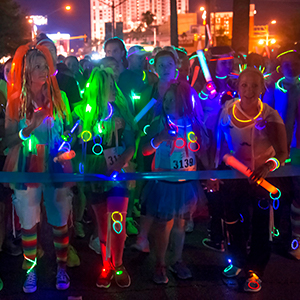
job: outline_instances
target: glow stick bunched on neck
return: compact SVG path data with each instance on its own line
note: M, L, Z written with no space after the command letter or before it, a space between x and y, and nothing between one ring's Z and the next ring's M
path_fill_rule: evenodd
M223 160L226 164L232 167L246 176L249 177L251 176L253 172L246 166L238 160L233 156L229 154L225 154L227 155L224 155ZM280 191L277 188L264 179L262 177L255 182L272 194L276 194Z

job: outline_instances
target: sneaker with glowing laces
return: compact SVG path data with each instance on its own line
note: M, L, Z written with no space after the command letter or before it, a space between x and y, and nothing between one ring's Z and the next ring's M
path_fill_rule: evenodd
M113 270L110 268L103 268L97 280L96 285L99 288L106 288L106 289L110 287L112 279L113 279Z
M122 288L125 288L130 286L131 284L131 279L127 271L124 266L125 265L121 265L121 266L115 268L115 280L118 286Z

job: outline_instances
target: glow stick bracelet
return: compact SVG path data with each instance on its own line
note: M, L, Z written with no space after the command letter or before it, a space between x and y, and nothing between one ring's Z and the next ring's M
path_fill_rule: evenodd
M233 156L229 154L225 154L227 155L224 155L223 160L226 164L227 165L231 166L235 169L243 174L248 177L250 177L252 174L251 170L243 164ZM272 194L276 194L278 193L278 189L263 178L261 178L256 181L257 184L261 185L261 186Z
M143 116L150 110L157 101L156 99L152 98L144 108L138 113L134 119L134 120L137 124Z
M76 155L75 151L71 150L71 151L63 153L53 159L54 162L58 162L66 160L70 160L74 158Z
M80 122L80 120L78 120L74 125L72 129L70 130L70 134L73 134L76 129L78 126ZM67 141L64 141L60 146L58 149L58 153L59 152L64 148L65 144L69 144L70 145Z

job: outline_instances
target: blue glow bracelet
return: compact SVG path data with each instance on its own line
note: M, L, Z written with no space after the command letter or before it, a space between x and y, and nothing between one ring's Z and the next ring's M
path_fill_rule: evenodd
M24 141L30 138L31 135L30 135L27 137L26 138L23 134L23 130L22 128L19 132L19 135L20 139Z

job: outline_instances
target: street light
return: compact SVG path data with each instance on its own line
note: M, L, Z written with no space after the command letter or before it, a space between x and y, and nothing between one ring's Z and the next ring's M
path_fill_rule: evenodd
M200 10L201 12L205 10L205 8L204 7L200 7Z
M272 25L276 24L276 20L272 20L270 23L266 25L266 46L270 45L269 44L269 24L272 24Z
M70 11L71 10L71 6L69 5L68 5L64 7L61 7L55 10L50 13L47 14L47 16L48 16L58 11L63 10Z

